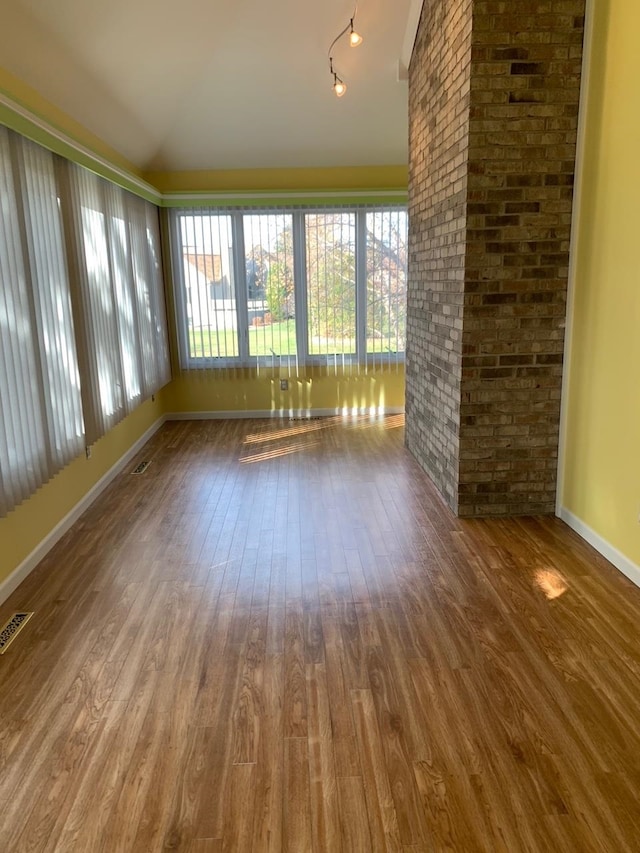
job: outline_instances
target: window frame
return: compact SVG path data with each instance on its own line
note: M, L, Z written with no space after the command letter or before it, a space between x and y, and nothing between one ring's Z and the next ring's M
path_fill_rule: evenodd
M172 270L175 297L177 336L180 366L185 370L237 368L251 368L317 366L334 366L405 364L405 352L367 352L367 213L407 212L407 205L395 203L370 205L313 205L301 207L237 208L214 207L174 208L168 211ZM182 237L182 219L200 216L213 217L220 216L229 217L231 222L231 250L236 318L237 356L191 356L189 345L189 328ZM296 337L296 355L249 355L248 297L244 237L244 217L286 213L292 217L292 232ZM354 353L314 354L309 351L309 331L306 235L306 215L354 214L355 300L356 344ZM409 238L407 226L405 241Z

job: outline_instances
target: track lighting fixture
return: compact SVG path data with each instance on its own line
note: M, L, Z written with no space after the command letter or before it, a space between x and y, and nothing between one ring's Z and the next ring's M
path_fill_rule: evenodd
M336 79L333 88L335 93L337 97L342 97L346 93L347 87L343 81L336 77Z
M332 52L334 47L340 39L348 33L349 37L349 45L352 47L357 47L363 42L363 38L354 28L354 22L357 12L357 2L353 14L345 28L338 34L329 47L328 53L329 69L333 79L332 88L337 97L341 98L347 92L347 85L337 73L334 69Z

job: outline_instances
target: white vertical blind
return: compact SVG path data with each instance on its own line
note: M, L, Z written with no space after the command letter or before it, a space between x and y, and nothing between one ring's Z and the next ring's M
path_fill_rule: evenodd
M344 355L356 355L356 216L353 212L321 213L308 213L305 218L307 294L308 306L309 349L310 355L323 355L340 363Z
M336 369L355 364L396 365L404 360L406 314L407 212L399 207L354 207L283 210L256 209L225 211L215 209L173 210L169 214L182 368L222 367L235 364L326 365Z
M250 356L281 357L295 357L297 348L293 237L293 216L289 213L261 213L242 217L245 253L244 261L247 305L248 311L248 347Z
M153 206L77 165L61 163L60 170L72 282L87 444L93 443L169 380L170 373L160 254L160 239L157 212Z
M49 450L54 466L60 468L82 451L84 443L84 431L74 329L57 188L52 154L41 147L24 139L14 138L22 153L22 194L25 218L25 229L30 259L31 285L35 303L35 317L40 347L40 364L48 392L44 396L48 428Z
M180 301L181 313L184 318L182 352L185 360L231 359L239 356L236 275L233 262L233 233L231 216L195 212L173 217L179 228L179 250L176 254L176 276L183 284Z
M166 313L165 308L158 210L151 204L131 194L126 194L128 220L130 232L130 246L132 265L133 302L137 321L137 336L142 373L141 377L143 394L145 398L167 383L171 377Z
M158 212L153 205L0 126L0 516L7 514L64 466L171 378L163 283Z
M0 515L4 515L50 478L81 451L84 443L79 384L73 325L52 154L0 126Z
M77 334L77 340L87 444L92 444L126 415L123 372L117 322L117 311L112 280L102 179L90 172L75 165L60 162L63 203Z
M407 236L408 224L406 210L391 209L366 212L366 238L367 349L368 353L389 357L405 352L406 332Z
M119 187L99 179L102 186L104 201L104 221L106 226L115 321L120 349L123 393L125 410L129 412L142 401L142 368L137 323L137 309L134 294L133 264L124 194Z

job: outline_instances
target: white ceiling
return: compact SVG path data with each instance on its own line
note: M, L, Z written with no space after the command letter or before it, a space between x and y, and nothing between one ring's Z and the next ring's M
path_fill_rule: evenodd
M71 0L0 0L0 65L39 92L143 170L172 170L401 164L407 161L407 84L398 80L398 63L415 33L417 0L360 0L356 21L365 42L357 49L350 48L345 37L334 49L334 61L349 90L341 100L332 93L327 58L329 44L351 17L354 0Z

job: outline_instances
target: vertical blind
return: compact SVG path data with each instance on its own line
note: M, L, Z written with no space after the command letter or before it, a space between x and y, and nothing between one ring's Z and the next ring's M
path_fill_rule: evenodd
M84 444L79 382L68 279L66 274L61 224L55 181L53 155L0 127L0 352L0 514L4 515L80 452Z
M169 366L166 316L164 306L159 248L160 242L157 212L153 206L77 165L60 162L60 172L74 307L76 317L79 362L87 443L91 444L169 380Z
M407 214L404 208L359 206L354 208L319 209L223 211L208 209L174 210L169 213L176 296L181 367L186 368L224 367L236 364L290 365L313 364L341 367L359 362L374 366L399 364L404 358L406 318Z
M227 216L212 217L195 215L180 220L180 239L183 250L183 260L184 288L182 292L184 311L188 319L188 346L191 357L204 359L219 358L232 358L238 356L238 340L234 331L237 327L237 315L235 295L235 282L231 257L233 247L231 217Z
M157 211L154 206L0 126L0 517L6 514L50 478L170 378Z
M271 356L278 357L293 357L297 356L295 285L293 239L293 218L291 213L243 215L244 265L249 333L249 357Z
M356 355L356 215L352 212L333 213L312 213L305 216L307 294L309 326L308 352L312 355L321 355L329 358Z

